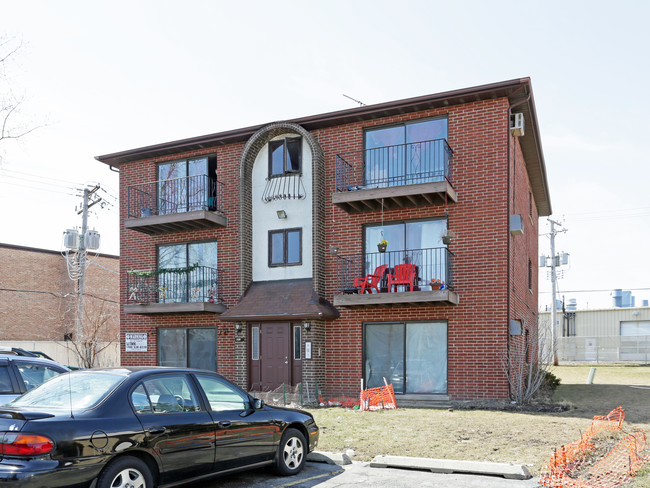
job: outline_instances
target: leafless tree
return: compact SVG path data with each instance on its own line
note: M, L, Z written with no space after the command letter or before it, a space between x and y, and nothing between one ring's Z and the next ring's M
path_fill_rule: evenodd
M102 353L118 341L116 318L106 305L106 302L102 301L96 306L88 306L85 310L85 316L82 340L77 340L73 335L71 340L65 343L68 347L76 356L78 360L78 364L83 368L90 368L103 366L102 361Z
M11 87L8 75L8 65L12 61L23 46L22 42L10 37L0 36L0 141L11 139L18 139L32 132L40 127L26 124L20 121L19 114L24 102L24 96L18 96Z
M521 336L511 336L511 342L507 350L502 355L502 366L509 382L511 399L518 404L529 404L540 393L540 389L544 386L553 363L553 349L549 335L550 328L539 323L526 329Z

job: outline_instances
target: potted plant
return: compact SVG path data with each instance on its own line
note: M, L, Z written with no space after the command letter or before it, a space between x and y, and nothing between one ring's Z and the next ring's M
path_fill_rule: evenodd
M387 252L386 251L388 245L388 241L386 240L382 240L377 244L378 250L381 253Z
M441 237L443 244L448 245L449 245L456 236L454 232L448 229L447 229L443 235Z

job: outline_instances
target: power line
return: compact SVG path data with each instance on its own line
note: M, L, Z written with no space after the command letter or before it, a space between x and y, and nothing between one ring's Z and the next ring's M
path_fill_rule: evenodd
M611 292L616 288L609 288L607 289L598 289L576 290L565 290L560 292L564 294L569 293L584 293L607 292ZM650 286L646 288L620 288L628 291L646 291L650 290ZM550 291L540 291L538 293L542 294L546 294L553 293Z

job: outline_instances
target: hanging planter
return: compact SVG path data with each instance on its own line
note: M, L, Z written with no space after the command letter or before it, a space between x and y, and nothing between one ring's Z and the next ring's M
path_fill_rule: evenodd
M388 244L388 241L386 240L382 240L377 244L378 250L381 254L382 253L386 252Z
M454 232L450 230L447 230L444 235L441 236L442 243L446 245L449 245L456 236Z

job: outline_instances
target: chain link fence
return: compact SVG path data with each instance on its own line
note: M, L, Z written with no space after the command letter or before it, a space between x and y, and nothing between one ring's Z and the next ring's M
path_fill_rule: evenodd
M559 361L580 361L596 363L603 362L617 362L650 363L650 335L642 335L640 336L612 336L590 337L559 337L557 343L558 357Z

